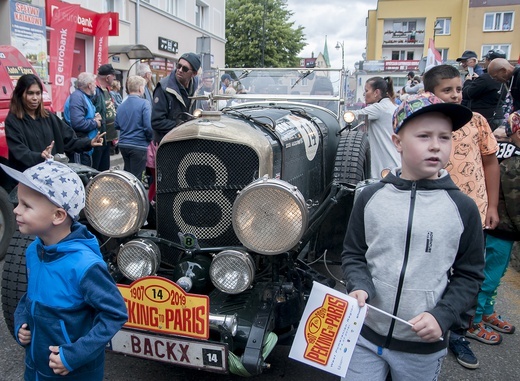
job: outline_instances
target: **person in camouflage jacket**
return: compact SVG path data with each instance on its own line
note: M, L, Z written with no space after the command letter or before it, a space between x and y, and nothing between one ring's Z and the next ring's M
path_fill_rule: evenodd
M478 302L474 322L484 321L484 324L502 333L514 333L515 326L508 322L495 312L495 301L500 281L507 270L514 242L520 240L520 115L518 111L511 114L507 126L506 133L510 141L499 142L499 148L497 155L500 165L500 186L498 210L500 221L496 229L487 231L486 248L486 257L485 278L478 296Z

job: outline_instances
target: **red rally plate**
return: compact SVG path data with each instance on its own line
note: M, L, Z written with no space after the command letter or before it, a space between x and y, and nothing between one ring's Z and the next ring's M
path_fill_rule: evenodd
M208 342L200 342L187 339L173 338L168 338L157 335L138 332L122 329L114 336L107 346L107 349L132 356L174 364L180 366L207 370L208 371L227 373L228 361L227 363L228 352L227 345Z
M126 303L128 314L128 320L124 327L137 328L143 330L185 336L200 339L207 339L209 335L209 297L205 295L188 294L175 283L165 278L152 276L139 279L130 285L117 285Z

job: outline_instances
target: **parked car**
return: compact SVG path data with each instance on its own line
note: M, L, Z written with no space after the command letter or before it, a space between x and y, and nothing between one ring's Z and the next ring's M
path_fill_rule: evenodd
M338 261L357 183L368 177L370 167L368 142L364 133L345 128L342 118L342 71L311 69L225 69L236 81L249 90L246 94L214 96L206 98L216 106L219 100L233 99L233 106L206 112L175 128L164 137L157 150L156 167L157 196L154 205L149 205L143 184L132 175L120 170L110 170L98 174L81 167L86 184L86 204L83 221L98 238L108 266L127 304L130 319L108 345L108 349L128 355L214 372L238 374L244 376L258 375L269 367L268 355L276 343L289 343L294 336L314 281L334 287L336 281L331 274L317 272L314 264ZM5 262L2 280L2 305L7 326L13 331L13 312L26 287L24 251L33 238L17 234L11 243ZM310 95L314 80L322 76L337 84L338 95Z

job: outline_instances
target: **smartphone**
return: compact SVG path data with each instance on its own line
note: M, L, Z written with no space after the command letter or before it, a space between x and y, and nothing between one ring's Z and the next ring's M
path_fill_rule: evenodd
M468 74L472 77L474 73L474 71L473 67L468 66Z

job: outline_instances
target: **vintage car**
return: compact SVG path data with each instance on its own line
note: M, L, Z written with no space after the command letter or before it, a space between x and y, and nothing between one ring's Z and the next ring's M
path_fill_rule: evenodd
M143 183L121 169L97 173L84 166L74 166L85 180L87 195L83 221L98 238L108 266L127 304L129 320L108 345L106 349L125 354L209 371L249 376L261 374L268 366L268 355L276 343L290 343L298 325L314 281L333 287L336 281L331 274L318 271L316 265L338 263L356 185L369 177L369 148L365 134L351 129L342 119L344 80L341 70L299 69L226 69L238 87L242 86L245 92L233 95L210 95L197 98L223 109L204 112L172 130L161 140L156 157L156 201L150 206ZM13 330L13 313L18 300L26 288L24 250L33 239L16 234L7 253L2 282L2 305L7 326Z

